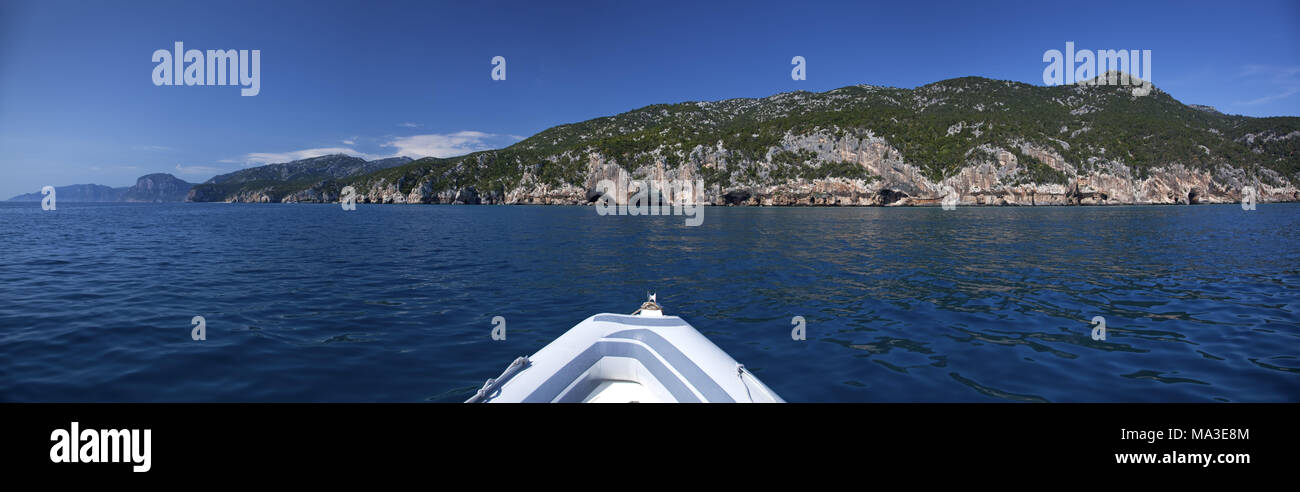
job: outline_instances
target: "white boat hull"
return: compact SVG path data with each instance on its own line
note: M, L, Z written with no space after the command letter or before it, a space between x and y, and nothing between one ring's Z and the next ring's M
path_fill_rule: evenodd
M530 357L518 359L498 378L489 381L469 402L784 402L781 398L738 363L682 319L674 316L598 314L583 321Z

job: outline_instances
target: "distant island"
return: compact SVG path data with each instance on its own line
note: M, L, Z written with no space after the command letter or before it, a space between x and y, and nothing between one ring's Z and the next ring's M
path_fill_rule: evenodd
M1183 104L1156 87L1139 96L1130 87L1090 84L1047 87L966 76L910 89L857 85L819 93L793 92L762 98L652 105L617 115L550 128L506 148L447 158L366 160L341 154L244 169L192 185L165 174L144 176L134 187L121 189L86 185L59 188L59 199L71 201L164 201L280 203L337 201L342 187L354 186L359 203L587 204L601 197L595 185L603 179L703 180L703 199L717 205L824 205L867 206L934 205L951 192L961 205L1067 205L1227 203L1240 201L1247 186L1255 189L1260 202L1300 201L1300 117L1258 118L1223 114L1207 106ZM33 200L31 193L13 199Z
M264 201L242 199L251 196L240 191L250 188L261 189L286 189L330 182L334 179L360 175L411 162L412 158L400 157L369 161L351 156L335 154L255 167L213 177L202 184L189 183L165 173L151 174L139 178L134 186L116 188L94 184L60 186L55 188L58 199L67 202L149 202ZM43 194L36 192L13 197L9 201L42 201Z
M184 201L194 184L179 179L168 173L156 173L140 177L134 186L117 188L94 184L81 184L55 187L56 197L65 202L179 202ZM42 201L43 195L39 192L15 196L8 201Z

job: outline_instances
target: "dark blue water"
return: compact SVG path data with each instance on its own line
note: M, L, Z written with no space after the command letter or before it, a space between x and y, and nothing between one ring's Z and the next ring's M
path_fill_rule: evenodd
M36 204L0 204L0 401L461 401L518 355L530 354L590 314L633 311L652 289L670 314L681 315L789 401L1300 401L1300 205L1264 204L1248 213L1238 206L1051 208L709 208L702 227L684 228L681 217L603 217L586 207L466 206L366 206L345 213L337 205L127 204L60 204L56 212L43 212ZM192 316L206 318L207 341L190 340ZM808 340L792 341L791 317L806 317ZM491 341L492 317L506 317L508 340ZM1090 319L1105 317L1108 340L1092 341Z

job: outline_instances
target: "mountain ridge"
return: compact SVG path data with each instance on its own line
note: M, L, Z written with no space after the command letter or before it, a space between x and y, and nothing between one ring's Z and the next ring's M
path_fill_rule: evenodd
M244 186L259 185L272 188L290 186L294 183L313 183L372 172L411 162L410 157L395 157L367 160L344 154L330 154L281 163L274 163L217 175L201 183L189 183L168 173L153 173L139 177L135 185L117 188L95 184L83 184L54 187L58 199L70 202L171 202L194 201L221 201L226 195L217 195L211 200L192 200L197 187L200 193L216 194L224 192L222 187L239 189ZM7 201L42 201L43 195L39 192L22 194L12 197Z
M242 202L278 202L298 191L313 186L325 186L339 179L373 172L409 163L413 160L408 157L394 157L367 161L361 158L344 154L329 154L282 163L269 164L240 170L216 176L194 187L186 197L186 201L201 202L223 201Z
M58 186L54 187L57 199L69 202L116 202L129 187L113 187L89 183ZM37 192L20 194L10 198L6 201L17 202L41 202L45 196L39 191Z
M194 184L187 182L167 173L153 173L138 178L135 185L126 189L123 194L122 201L133 202L182 202Z
M703 179L706 189L698 198L714 204L785 205L934 205L949 187L963 204L1013 205L1230 202L1239 200L1246 185L1258 188L1261 201L1300 201L1295 185L1300 171L1300 117L1256 118L1224 114L1180 103L1157 87L1094 85L1043 86L965 76L908 89L864 85L848 86L817 93L796 90L766 97L651 105L618 114L549 128L508 147L451 158L429 158L335 183L358 187L361 203L588 203L599 180L628 176L644 179ZM327 201L338 189L322 186L298 191L296 201Z
M971 76L943 80L909 89L860 84L820 92L792 91L765 97L650 105L617 114L551 127L507 147L447 158L394 158L369 161L340 153L250 168L216 176L189 189L185 201L268 202L335 202L344 186L354 186L362 203L436 203L585 204L600 196L595 184L620 178L702 180L695 199L719 205L933 205L950 193L966 205L1020 205L1222 203L1240 201L1247 187L1254 187L1260 201L1300 201L1300 118L1229 115L1203 105L1184 105L1157 87L1092 84L1043 86Z

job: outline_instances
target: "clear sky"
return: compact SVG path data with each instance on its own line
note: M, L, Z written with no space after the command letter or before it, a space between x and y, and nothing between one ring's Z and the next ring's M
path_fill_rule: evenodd
M928 1L642 2L411 2L88 2L4 0L0 8L0 199L50 186L89 182L121 187L150 172L169 172L194 183L252 165L336 152L368 157L450 155L506 145L551 126L608 115L655 103L765 96L791 90L821 91L861 83L907 88L968 74L1042 85L1043 53L1072 41L1081 49L1150 49L1154 83L1185 103L1210 104L1225 112L1257 116L1300 115L1300 2L1231 1L1213 2L932 2ZM180 41L189 49L256 49L261 51L260 94L242 98L237 87L154 86L152 53ZM807 81L790 80L792 56L807 58ZM506 81L491 80L492 57L506 56Z

